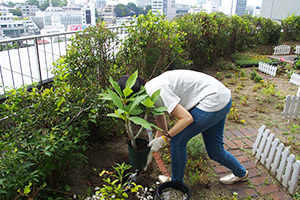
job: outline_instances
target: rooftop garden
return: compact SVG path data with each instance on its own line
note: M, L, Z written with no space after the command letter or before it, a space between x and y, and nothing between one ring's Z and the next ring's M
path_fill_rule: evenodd
M120 41L116 34L105 28L105 24L99 22L95 27L89 27L72 38L66 54L58 59L54 64L53 72L55 77L51 88L39 88L34 86L31 90L27 90L26 86L12 90L6 94L6 100L1 106L1 118L0 125L1 129L0 144L1 153L0 172L0 199L64 199L70 189L65 180L65 171L71 168L77 168L89 163L87 152L99 141L111 141L116 140L126 134L125 126L116 119L106 115L114 111L113 104L100 96L112 87L108 78L115 80L126 74L133 74L137 69L141 77L150 79L170 69L189 69L200 71L209 72L225 84L239 86L231 88L234 92L241 91L245 86L242 80L245 73L238 62L249 62L254 65L259 60L270 60L255 50L266 48L264 54L272 54L272 48L276 45L300 40L299 16L292 15L282 21L281 25L265 18L248 16L228 16L221 13L209 13L202 12L177 17L171 21L166 20L164 15L158 16L150 13L138 16L135 23L127 27L128 35ZM272 99L272 83L263 83L259 81L254 83L263 91L256 96L262 104ZM246 124L255 125L244 119L239 112L234 110L227 117L238 125ZM100 190L103 194L108 191L125 199L124 191L118 192L114 191ZM285 65L284 74L289 74L292 70L296 70L293 65ZM239 102L246 104L248 99L247 94L242 94ZM127 169L125 165L113 167L118 172ZM267 110L262 106L257 106L258 111ZM123 187L122 177L118 176L117 179ZM119 50L116 54L113 49L118 46ZM95 142L92 138L99 138ZM281 92L278 97L283 97Z

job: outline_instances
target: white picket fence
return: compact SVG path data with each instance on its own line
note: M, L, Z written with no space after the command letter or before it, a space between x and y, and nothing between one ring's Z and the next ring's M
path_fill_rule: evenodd
M272 76L275 76L276 75L277 67L272 65L270 65L266 63L260 61L259 63L258 70L259 70L264 73L268 74Z
M291 46L289 45L280 45L275 47L274 46L274 51L273 55L278 55L289 54L290 52Z
M281 113L282 115L282 117L291 119L296 118L300 116L299 110L300 106L300 96L293 95L292 97L289 95L288 94L285 100L285 104L283 112Z
M300 86L300 75L296 73L293 73L290 79L290 81L291 83L296 85L299 86Z
M294 194L298 183L298 179L300 170L300 161L298 160L295 161L295 155L291 154L288 148L285 148L283 143L278 144L280 142L278 138L275 138L275 135L271 133L269 129L266 129L266 125L262 125L258 130L259 132L253 147L252 151L253 155L257 154L256 155L257 162L260 162L265 165L266 168L271 171L271 172L282 185L288 190L290 194Z
M300 54L300 45L297 45L295 48L295 54Z

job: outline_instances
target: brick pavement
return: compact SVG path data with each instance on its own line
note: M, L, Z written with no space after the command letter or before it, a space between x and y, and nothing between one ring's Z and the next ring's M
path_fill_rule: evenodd
M287 200L291 199L287 192L282 189L280 185L276 180L276 178L272 177L268 170L264 170L262 166L257 165L253 162L250 154L247 156L244 150L252 152L252 147L255 141L258 134L258 131L254 129L245 129L241 130L237 130L225 131L224 136L225 149L234 155L237 159L249 172L249 177L248 181L244 182L240 182L230 185L224 185L230 192L234 193L234 192L238 193L238 199L249 199L257 197L261 199L283 200ZM214 161L211 161L212 167L213 165L215 171L219 178L224 176L230 173L230 170L225 167ZM164 175L169 175L169 174L157 152L154 157L160 169ZM277 130L272 130L273 131L275 132Z

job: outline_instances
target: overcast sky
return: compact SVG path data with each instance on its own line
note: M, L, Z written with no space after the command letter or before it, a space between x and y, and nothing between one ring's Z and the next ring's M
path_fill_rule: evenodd
M107 4L119 4L117 3L125 4L125 5L130 2L135 3L135 0L106 0ZM197 0L176 0L176 3L183 4L189 4L193 5L196 4ZM256 6L261 6L261 4L262 0L247 0L247 5ZM20 2L24 2L27 0L0 0L0 2L4 1L5 2L11 1L15 3ZM87 0L75 0L76 4L78 2L84 2Z

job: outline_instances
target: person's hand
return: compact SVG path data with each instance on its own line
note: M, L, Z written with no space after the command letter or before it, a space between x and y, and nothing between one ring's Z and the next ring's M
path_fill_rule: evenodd
M166 140L165 136L161 136L161 137L156 138L151 141L148 145L148 147L151 147L150 151L151 153L156 152L160 149L167 140Z
M145 168L143 169L146 171L148 166L150 163L153 157L153 153L158 151L163 145L166 141L166 140L162 135L161 137L153 139L148 145L150 148L151 146L151 148L148 154L147 159L147 163Z

